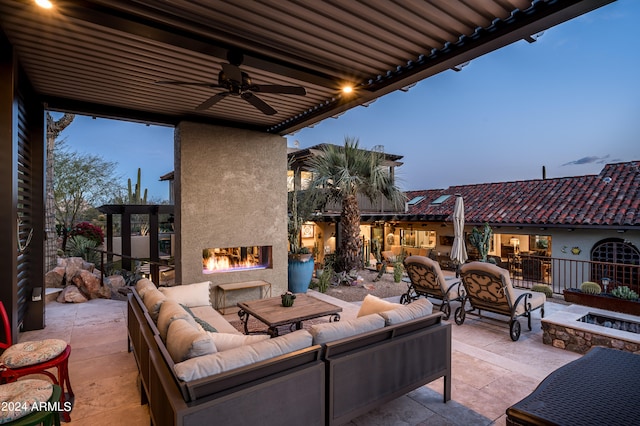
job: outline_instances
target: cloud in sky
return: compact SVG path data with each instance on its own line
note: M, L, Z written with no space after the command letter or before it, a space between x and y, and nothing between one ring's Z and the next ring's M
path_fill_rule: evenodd
M577 160L572 161L562 164L562 166L575 165L579 165L595 163L600 164L605 163L606 161L610 156L611 155L607 155L602 157L594 156L583 157Z

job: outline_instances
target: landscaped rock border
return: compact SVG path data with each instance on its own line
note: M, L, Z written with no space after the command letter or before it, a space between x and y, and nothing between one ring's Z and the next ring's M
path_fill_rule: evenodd
M640 344L594 333L575 329L560 325L542 322L543 336L543 343L559 348L582 354L586 353L594 346L602 346L640 354Z
M46 288L63 288L56 300L61 303L80 303L85 302L91 299L102 298L122 300L127 298L121 294L118 290L126 286L125 279L120 275L114 275L106 277L101 277L101 272L95 268L94 264L90 263L79 257L72 257L68 258L58 258L58 265L45 275Z

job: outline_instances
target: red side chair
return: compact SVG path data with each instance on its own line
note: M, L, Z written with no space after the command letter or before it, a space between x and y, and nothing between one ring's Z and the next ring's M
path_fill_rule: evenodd
M2 317L6 342L0 342L0 350L5 350L0 356L0 383L12 382L23 376L37 374L41 374L50 378L55 385L59 385L62 391L60 398L61 407L65 407L64 403L66 398L73 403L74 395L69 381L68 360L72 348L64 340L56 339L49 339L12 344L11 328L4 304L0 301L0 313ZM63 411L62 415L65 421L70 422L69 411ZM57 379L48 369L57 368L58 375Z

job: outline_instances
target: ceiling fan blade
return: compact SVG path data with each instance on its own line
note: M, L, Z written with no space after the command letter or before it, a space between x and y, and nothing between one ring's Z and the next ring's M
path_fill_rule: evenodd
M299 95L303 96L306 95L306 91L304 87L296 86L270 85L251 85L250 90L263 93L275 93L284 94Z
M251 92L245 92L241 94L241 97L258 109L267 115L273 115L277 113L277 111Z
M176 81L164 80L160 80L162 81L158 81L154 82L157 84L172 85L183 85L200 86L204 87L217 88L221 87L220 85L216 83L198 82Z
M205 110L209 108L227 96L231 94L227 92L223 92L215 95L209 98L196 107L195 110L200 111Z
M242 74L242 73L238 66L230 64L224 63L221 64L224 73L227 79L230 80L240 83L243 81Z

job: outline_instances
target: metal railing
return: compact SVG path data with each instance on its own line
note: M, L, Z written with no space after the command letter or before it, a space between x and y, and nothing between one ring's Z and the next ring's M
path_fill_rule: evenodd
M100 254L101 285L105 285L103 281L105 276L106 270L105 265L113 263L113 257L134 260L134 266L130 272L136 273L138 268L143 264L149 264L151 280L157 287L160 283L160 268L163 267L169 266L168 261L153 261L146 259L142 259L118 253L103 250L95 248L86 248L89 250L96 252ZM107 257L107 261L105 264L105 254Z
M605 262L577 260L529 255L521 255L509 259L508 267L514 286L528 288L540 283L550 285L554 293L562 294L564 289L573 288L579 288L582 282L589 281L597 282L603 287L603 278L609 278L609 283L606 290L609 292L619 286L627 286L636 292L640 292L640 265L635 265Z

